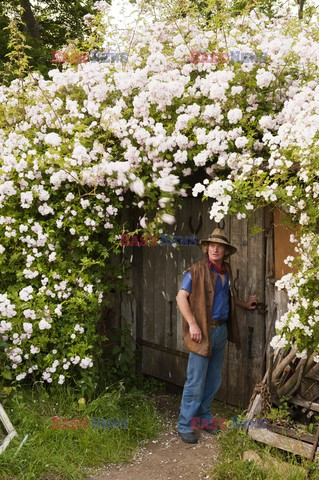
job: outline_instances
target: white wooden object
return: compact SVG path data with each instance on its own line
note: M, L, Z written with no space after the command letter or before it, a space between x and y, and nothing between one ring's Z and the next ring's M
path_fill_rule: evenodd
M0 404L0 419L2 422L8 434L7 435L0 446L0 454L4 453L3 452L9 444L12 439L17 435L17 433L12 424L3 407L1 403Z

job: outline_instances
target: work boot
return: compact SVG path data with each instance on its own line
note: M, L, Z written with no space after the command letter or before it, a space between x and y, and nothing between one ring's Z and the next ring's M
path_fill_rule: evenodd
M197 443L198 441L198 439L195 433L193 432L186 433L178 432L180 436L182 441L186 443L193 444Z

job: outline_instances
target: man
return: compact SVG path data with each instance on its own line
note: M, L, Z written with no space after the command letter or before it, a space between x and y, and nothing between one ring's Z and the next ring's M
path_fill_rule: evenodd
M223 230L215 228L208 239L199 240L199 244L205 256L202 260L192 265L186 272L176 299L183 318L183 337L186 348L190 351L187 368L187 377L184 387L177 428L182 441L189 443L197 443L197 437L192 429L196 417L197 425L209 433L215 433L219 431L214 426L211 411L211 406L213 399L221 384L224 352L227 339L235 343L238 349L240 345L240 338L236 315L235 304L252 311L257 307L257 299L255 295L250 296L246 302L235 297L234 293L232 273L230 265L223 260L237 251L236 247L230 244Z

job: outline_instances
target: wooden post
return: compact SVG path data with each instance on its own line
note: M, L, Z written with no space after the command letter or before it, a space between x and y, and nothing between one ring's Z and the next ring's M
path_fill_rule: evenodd
M317 448L319 439L319 423L317 429L314 442L311 453L309 459L310 462L313 462Z

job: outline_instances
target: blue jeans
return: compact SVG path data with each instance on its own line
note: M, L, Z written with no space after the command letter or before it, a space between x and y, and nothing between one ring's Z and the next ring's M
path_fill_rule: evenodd
M187 377L184 386L177 428L180 433L188 433L192 432L191 423L191 417L200 417L200 423L204 418L209 424L212 419L211 406L214 397L220 387L222 380L222 372L225 348L227 340L227 322L217 327L212 328L211 333L211 338L213 346L212 357L206 357L190 352L187 367Z

